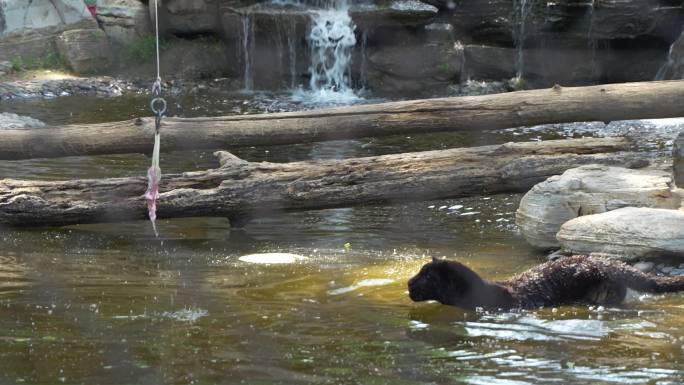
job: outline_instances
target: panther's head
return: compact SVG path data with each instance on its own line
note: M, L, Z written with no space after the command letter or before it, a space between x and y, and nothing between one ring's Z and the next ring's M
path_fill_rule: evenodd
M479 305L473 301L477 301L481 288L485 286L485 282L473 271L464 265L458 262L433 258L432 261L424 265L418 273L408 281L409 296L413 301L417 301L435 300L443 304L458 306L466 308L472 308Z

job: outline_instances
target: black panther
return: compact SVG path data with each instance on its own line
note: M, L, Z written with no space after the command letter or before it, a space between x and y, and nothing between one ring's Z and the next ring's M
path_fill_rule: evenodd
M629 288L638 292L659 293L684 291L684 276L672 277L660 277L645 274L621 261L591 256L570 256L535 267L504 281L494 282L486 280L464 265L455 261L434 259L422 267L419 273L408 281L409 297L414 301L435 300L443 304L469 309L480 308L494 310L526 309L539 307L575 304L616 305L623 301Z

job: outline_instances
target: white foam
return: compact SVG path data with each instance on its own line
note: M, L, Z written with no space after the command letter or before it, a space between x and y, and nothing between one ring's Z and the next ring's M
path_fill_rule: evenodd
M299 261L309 259L303 256L289 253L262 253L258 254L251 254L239 257L240 261L249 263L258 264L290 264Z
M332 290L328 291L328 295L338 295L354 291L360 288L365 287L382 286L387 285L394 282L394 280L388 279L384 279L366 279L358 282L350 286L345 287Z

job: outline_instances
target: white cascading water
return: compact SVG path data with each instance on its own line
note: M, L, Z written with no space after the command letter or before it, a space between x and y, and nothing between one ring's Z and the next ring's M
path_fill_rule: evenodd
M255 44L254 27L254 23L252 15L246 14L242 16L242 26L241 37L244 65L244 91L252 91L254 88L254 80L252 62L254 55Z
M597 51L598 41L595 36L594 31L594 23L595 19L594 15L598 0L592 0L590 6L589 13L590 11L589 18L588 40L591 53L591 77L592 81L598 81L596 78L598 74L597 67L597 56L596 58Z
M668 71L675 63L673 56L673 51L676 41L671 44L668 53L667 61L660 67L654 79L654 80L659 81L666 80L667 75Z
M534 5L534 0L517 0L516 2L518 15L517 20L517 27L516 46L517 56L516 54L517 79L522 79L524 74L524 46L528 31L527 30L527 20Z
M310 81L308 91L300 91L294 96L298 99L306 99L311 102L326 103L348 103L360 99L353 90L351 76L352 52L356 44L355 29L356 27L349 13L349 6L346 0L328 1L327 6L320 10L313 12L311 28L308 38L311 50Z

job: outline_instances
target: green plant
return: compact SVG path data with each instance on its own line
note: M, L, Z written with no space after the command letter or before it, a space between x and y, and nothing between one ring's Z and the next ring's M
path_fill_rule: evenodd
M439 68L443 73L448 73L450 69L450 67L448 63L444 63L440 65Z
M20 72L26 70L49 69L65 69L65 64L60 55L54 52L52 53L46 53L42 56L38 57L30 57L25 59L20 56L16 56L11 59L11 70L14 72Z
M12 72L19 72L23 70L24 65L21 56L16 56L11 59L11 68Z
M142 35L138 37L128 46L124 48L124 59L130 63L147 63L152 61L156 55L156 42L155 35L149 34L145 35ZM167 44L166 40L160 38L160 49L166 48Z

